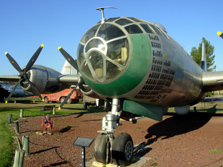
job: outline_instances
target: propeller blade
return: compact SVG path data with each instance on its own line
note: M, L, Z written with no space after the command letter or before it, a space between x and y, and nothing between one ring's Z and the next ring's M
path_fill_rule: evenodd
M24 78L25 78L27 82L31 85L35 93L40 97L41 101L45 101L44 100L41 95L31 81L25 76Z
M77 63L61 46L59 46L58 49L67 61L78 71L79 71Z
M63 106L67 101L76 89L78 87L75 87L68 95L61 104L59 108L58 107L58 111L59 109L60 111Z
M20 79L14 87L12 91L10 93L5 102L6 103L8 103L9 98L10 99L18 85L21 81L23 79Z
M222 39L223 37L223 33L220 31L218 31L217 33Z
M19 65L18 64L12 57L8 52L5 52L5 54L10 62L17 71L20 72L22 71Z
M25 66L25 70L24 73L25 73L30 70L33 65L37 59L40 53L44 46L44 44L41 44L41 45L33 55L29 61L26 67Z

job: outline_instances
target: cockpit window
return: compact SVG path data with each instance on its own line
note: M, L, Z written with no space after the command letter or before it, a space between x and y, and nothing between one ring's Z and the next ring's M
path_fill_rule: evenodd
M80 44L79 44L78 48L78 52L77 53L78 57L76 58L78 58L78 62L83 62L85 58L84 55L84 45Z
M112 22L117 19L121 17L113 17L111 18L105 19L105 22ZM97 22L100 23L101 23L101 21Z
M120 25L124 25L128 24L133 23L133 22L127 19L123 18L116 21L116 23Z
M132 17L129 17L130 19L136 22L142 22L142 20Z
M112 25L115 23L105 23L102 25L98 25L93 27L85 34L80 43L78 49L78 66L83 74L85 76L89 79L93 81L103 83L112 81L116 77L123 71L129 59L130 51L129 42L127 36L127 32L124 32L120 26ZM92 37L86 40L90 35ZM135 27L139 28L138 26Z
M96 25L93 27L85 33L81 40L82 43L85 43L91 38L95 35L97 28L98 30L99 25Z
M150 26L146 24L140 24L147 33L154 33L154 32Z
M125 26L126 31L130 34L132 34L143 33L141 29L136 25L130 25L126 27Z
M114 17L112 18L106 19L106 22L112 22L120 17Z
M91 65L98 80L103 82L104 81L103 70L103 58L101 54L102 53L100 53L97 51L92 51L89 55L89 61Z
M150 25L158 35L160 35L164 36L154 25L150 24Z
M105 51L105 46L103 42L99 39L98 40L97 38L92 40L86 45L85 52L87 53L89 49L93 48L97 48L103 51Z
M128 43L127 38L123 39L122 39L111 42L107 44L108 46L107 56L112 60L112 61L124 66L126 65L128 58L129 47Z
M106 62L106 80L109 81L110 81L116 77L117 77L118 74L123 71L123 68L121 68L111 62L107 61Z
M113 25L109 24L105 24L103 25L102 25L97 35L97 36L102 38L107 41L111 39L115 38L126 35L117 27Z
M168 35L165 33L167 32L165 32L161 29L158 27L157 28L163 35L169 39Z
M95 79L92 75L90 68L89 70L90 65L87 65L89 64L85 61L82 67L81 68L82 73L88 78L94 81L95 81Z

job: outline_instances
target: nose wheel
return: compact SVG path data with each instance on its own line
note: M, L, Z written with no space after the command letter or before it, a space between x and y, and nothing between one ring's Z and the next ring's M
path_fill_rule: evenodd
M109 155L107 151L107 149L110 149L106 146L108 145L107 136L104 134L99 134L96 139L95 142L94 150L94 154L96 161L104 164L108 163L108 159Z
M100 133L97 137L95 141L94 152L95 160L103 164L114 163L117 165L125 166L130 164L132 158L133 152L133 143L132 139L130 135L126 133L121 133L116 136L116 138L114 138L114 133L116 128L119 124L120 114L120 104L119 99L113 98L112 101L112 105L111 112L108 113L102 120L102 130L98 132Z
M123 165L125 166L130 164L133 154L133 143L132 139L130 135L126 133L121 133L117 135L117 136L113 142L112 149L112 158L114 163L118 165Z
M108 140L108 136L105 134L99 134L96 139L95 141L94 154L96 161L97 161L104 164L110 163L112 162L117 165L125 165L123 166L130 165L133 154L133 143L132 139L130 135L126 133L121 133L117 135L117 136L112 142L112 150L111 147L110 140Z

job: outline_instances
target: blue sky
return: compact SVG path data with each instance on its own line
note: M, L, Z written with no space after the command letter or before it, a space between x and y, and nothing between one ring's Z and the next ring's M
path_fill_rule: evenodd
M108 9L104 12L106 18L118 16L129 16L138 18L152 22L157 22L162 24L166 29L169 35L173 38L190 54L192 47L197 47L204 36L215 48L215 63L217 67L217 71L223 71L223 40L216 34L218 30L223 31L222 12L223 0L185 0L181 1L177 0L139 0L135 1L125 0L63 0L65 1L53 0L0 0L0 75L16 75L17 71L12 66L9 62L4 53L8 51L21 67L25 66L35 51L41 44L45 45L36 63L42 65L61 71L63 65L65 60L58 50L58 46L61 46L76 59L77 46L84 33L101 19L101 13L94 9L104 6L115 6L118 10Z

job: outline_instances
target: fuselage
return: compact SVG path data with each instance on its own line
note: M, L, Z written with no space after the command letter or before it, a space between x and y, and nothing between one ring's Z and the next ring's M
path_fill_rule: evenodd
M204 92L202 90L202 75L203 71L177 42L168 35L164 27L157 23L151 23L138 19L130 17L118 17L105 20L105 24L98 23L86 32L80 42L78 49L78 66L81 74L85 81L90 87L94 91L103 98L121 98L143 103L155 105L159 105L163 107L181 106L194 104L198 102L204 97Z

